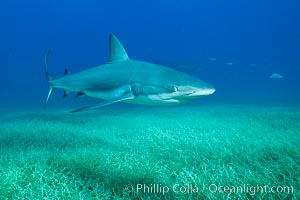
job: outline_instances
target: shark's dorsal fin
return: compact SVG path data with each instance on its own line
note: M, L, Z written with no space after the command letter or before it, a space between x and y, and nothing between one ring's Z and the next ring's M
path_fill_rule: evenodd
M122 61L128 60L129 58L124 48L121 43L117 38L115 35L111 34L109 36L109 57L106 62L107 63L117 62Z

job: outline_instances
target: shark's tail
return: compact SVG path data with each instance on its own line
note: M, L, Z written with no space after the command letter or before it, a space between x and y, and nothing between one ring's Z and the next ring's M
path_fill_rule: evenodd
M48 101L55 88L51 86L51 84L50 83L53 78L52 77L49 73L48 70L48 58L51 51L50 49L49 49L45 57L44 65L45 73L49 88L48 97L47 95L46 103L46 105Z

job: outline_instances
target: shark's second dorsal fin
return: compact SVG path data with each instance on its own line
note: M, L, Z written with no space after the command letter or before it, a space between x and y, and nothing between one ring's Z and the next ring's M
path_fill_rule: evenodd
M107 63L117 62L122 61L128 60L129 58L124 48L121 43L115 35L111 34L109 36L109 57L106 62Z
M64 75L66 75L70 74L70 73L66 68L64 71Z

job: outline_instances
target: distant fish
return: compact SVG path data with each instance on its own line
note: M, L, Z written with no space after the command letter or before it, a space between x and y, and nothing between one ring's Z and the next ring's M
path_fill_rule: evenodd
M225 64L231 66L235 63L232 62L228 62Z
M272 73L274 74L271 74L269 78L276 79L281 79L285 78L281 75L277 73Z
M216 61L218 59L215 58L211 58L208 60L212 61Z

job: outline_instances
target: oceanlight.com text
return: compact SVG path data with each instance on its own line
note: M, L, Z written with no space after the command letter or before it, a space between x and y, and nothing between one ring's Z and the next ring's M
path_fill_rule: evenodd
M129 184L124 187L125 191L130 192L143 193L147 193L160 194L164 195L170 192L180 194L184 194L191 193L189 194L198 193L225 193L223 194L245 193L249 194L253 196L259 193L279 193L294 194L294 186L288 186L272 185L274 186L266 185L255 185L245 184L238 186L228 186L217 184L204 184L200 185L188 184L176 184L169 186L161 184L141 184L131 185Z

